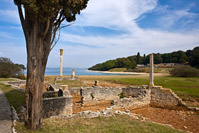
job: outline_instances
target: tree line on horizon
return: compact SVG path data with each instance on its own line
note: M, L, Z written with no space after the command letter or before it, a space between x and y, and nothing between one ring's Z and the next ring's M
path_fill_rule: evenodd
M167 63L177 63L187 65L189 65L196 68L199 68L199 45L192 50L182 51L181 50L172 52L170 53L162 53L164 54L156 53L154 55L154 64ZM120 68L135 69L137 65L138 64L142 64L147 65L149 62L149 55L146 55L140 56L140 54L138 51L137 55L133 55L128 57L118 58L114 60L109 60L105 62L97 64L87 69L91 70L106 71L115 68Z

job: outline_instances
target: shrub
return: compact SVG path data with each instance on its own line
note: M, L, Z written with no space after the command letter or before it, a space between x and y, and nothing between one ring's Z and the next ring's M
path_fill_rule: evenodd
M94 99L94 95L92 93L90 94L92 99Z
M190 66L186 65L180 65L182 66L178 66L171 70L170 72L171 76L180 77L199 77L199 70Z
M119 94L120 98L124 98L124 93L123 92Z
M23 71L25 68L23 65L15 64L9 59L8 58L0 57L0 78L16 77L23 77Z

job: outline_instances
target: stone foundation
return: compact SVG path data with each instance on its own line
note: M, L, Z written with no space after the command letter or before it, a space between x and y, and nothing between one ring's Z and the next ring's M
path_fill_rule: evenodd
M58 97L54 98L44 98L43 101L43 117L46 118L52 116L60 115L61 116L72 115L72 97Z
M124 98L122 98L118 100L114 100L113 99L112 104L113 107L111 108L117 109L122 108L126 109L130 108L132 109L139 108L144 106L148 106L150 104L151 96L151 90L139 87L130 87L126 88L122 88L122 93L123 91Z
M173 92L172 91L171 89L167 89L163 88L160 86L155 86L151 88L151 97L150 106L156 107L167 108L175 108L177 106L181 105L185 105L179 97Z
M87 87L89 88L85 88L81 89L80 94L81 92L82 99L82 103L84 106L88 106L97 104L101 102L113 100L119 99L120 97L121 92L122 94L122 89L120 88L112 88L106 87L108 88L98 87Z
M80 97L77 105L82 106L93 106L93 105L97 106L97 105L108 101L108 102L112 101L111 108L115 110L116 109L125 109L132 108L130 109L140 108L144 106L148 106L164 108L174 108L177 106L182 106L188 108L176 94L170 89L165 89L160 86L155 86L148 89L147 90L148 86L136 87L117 88L105 87L96 86L92 87L84 87L68 88L70 89L65 88L65 90L59 89L55 87L54 87L53 91L51 91L43 93L44 98L43 101L43 110L44 118L52 116L60 115L63 116L70 115L72 114L73 98L72 96L78 96ZM1 82L7 84L12 85L12 87L18 90L20 90L19 86L21 85L19 84L24 84L24 81L19 83L17 82Z

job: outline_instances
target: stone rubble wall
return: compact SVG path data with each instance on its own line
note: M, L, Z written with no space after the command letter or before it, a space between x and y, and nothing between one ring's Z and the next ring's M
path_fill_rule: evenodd
M43 98L56 97L58 97L58 92L56 91L48 91L43 93Z
M78 87L72 87L74 88L70 88L68 89L71 95L81 95L81 92L82 88Z
M143 87L135 87L129 86L131 87L123 88L122 89L122 90L124 97L128 97L127 98L131 97L142 98L146 96L147 94L148 96L148 90Z
M138 108L145 106L148 106L150 103L151 97L150 92L151 94L151 90L139 87L129 87L125 88L122 88L124 96L125 97L117 100L112 101L112 108L118 109L121 108L127 109L129 108L133 109Z
M122 94L122 89L120 88L116 88L106 87L102 88L104 87L86 87L88 88L84 88L81 90L82 102L84 106L90 105L94 105L99 103L103 101L107 101L119 99L120 97L121 92Z
M72 97L66 97L62 96L64 97L48 98L44 98L43 101L43 117L46 118L52 116L60 115L61 116L72 115Z
M173 92L172 91L171 89L167 89L163 88L160 86L155 86L151 88L151 97L150 106L154 107L169 108L175 108L177 106L182 105L186 106L178 96Z

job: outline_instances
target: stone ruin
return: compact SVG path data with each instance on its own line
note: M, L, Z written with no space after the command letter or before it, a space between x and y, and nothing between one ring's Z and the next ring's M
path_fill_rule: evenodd
M79 96L80 98L79 103L78 103L80 107L87 107L96 105L96 106L102 103L109 102L110 104L109 108L114 111L115 110L128 110L145 107L146 106L150 106L154 107L174 109L178 106L182 106L187 107L178 96L169 89L162 88L161 86L154 86L150 88L146 85L141 87L128 87L122 88L116 87L116 88L96 86L90 87L80 87L70 88L66 85L50 85L47 90L49 91L43 93L43 118L54 116L65 116L74 114L73 109L76 103L74 103L75 97L72 96ZM12 82L6 82L16 89L25 81L21 81L17 82L16 81Z
M75 106L79 106L80 108L85 107L90 107L99 105L103 103L109 103L109 107L112 111L117 110L127 110L132 109L141 108L145 106L150 106L154 107L174 109L178 106L183 106L188 108L176 94L170 89L166 89L159 86L154 86L153 80L154 78L153 71L153 54L150 55L150 63L151 67L150 74L150 82L149 86L144 84L142 87L128 87L122 88L118 87L114 88L108 87L103 87L99 86L99 81L95 81L94 86L90 87L82 87L70 88L66 85L60 85L52 84L47 86L47 92L43 93L43 118L54 116L63 116L72 115L75 111ZM19 88L22 84L25 85L25 81L15 81L13 82L5 82L6 84L10 84L14 88L20 91L24 92L24 89ZM66 78L62 77L62 70L59 77L54 80L78 80L78 77L75 76L75 70L73 70L71 78ZM60 55L63 55L63 49L62 51ZM61 65L60 70L63 69ZM62 64L62 57L61 59L61 64Z
M72 70L72 74L71 77L62 77L64 76L57 77L55 78L55 82L58 81L71 80L79 80L79 79L75 74L75 70Z

